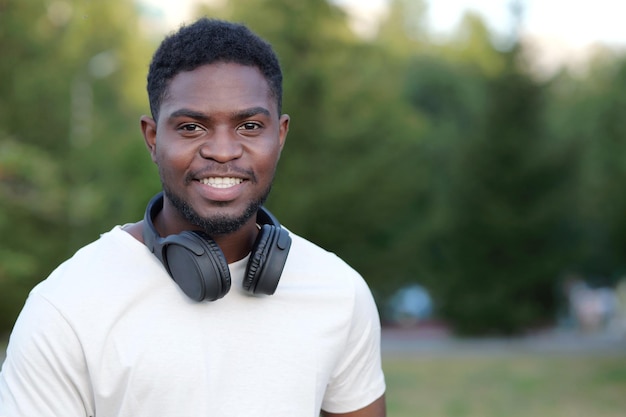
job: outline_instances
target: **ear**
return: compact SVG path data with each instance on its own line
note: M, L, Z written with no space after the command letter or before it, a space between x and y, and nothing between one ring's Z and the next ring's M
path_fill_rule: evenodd
M145 143L151 155L152 160L156 163L156 144L157 128L157 124L154 119L148 116L144 115L140 119L142 135L143 133Z
M284 114L280 116L279 123L279 137L280 149L282 152L282 148L283 149L288 132L289 128L290 116L286 114Z

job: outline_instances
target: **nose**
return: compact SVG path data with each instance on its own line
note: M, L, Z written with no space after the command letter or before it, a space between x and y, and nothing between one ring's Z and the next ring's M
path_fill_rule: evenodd
M235 133L224 130L217 130L201 144L199 151L200 156L205 159L210 159L224 163L241 157L243 152L243 147L239 139Z

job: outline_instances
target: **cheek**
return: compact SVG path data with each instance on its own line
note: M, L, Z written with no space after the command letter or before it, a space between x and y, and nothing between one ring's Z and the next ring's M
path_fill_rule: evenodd
M187 167L186 159L180 154L171 152L166 149L160 149L156 151L155 162L157 165L160 177L163 182L170 183L170 187L175 183L179 183L185 175Z
M160 166L166 169L174 170L181 169L185 169L193 158L195 150L187 146L187 147L176 145L164 141L157 144L155 155L155 162Z
M272 177L274 172L276 169L279 159L280 153L280 149L276 148L269 151L263 155L263 161L261 165L263 172L267 174L268 176Z

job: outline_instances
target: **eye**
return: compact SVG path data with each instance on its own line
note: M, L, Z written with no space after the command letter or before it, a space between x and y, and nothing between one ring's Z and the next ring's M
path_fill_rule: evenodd
M236 129L241 130L247 130L245 131L257 130L263 127L262 126L260 123L254 122L246 122L242 124Z
M188 138L194 138L200 136L206 130L202 125L195 123L185 123L177 126L177 131L180 136Z
M200 130L200 126L196 124L192 123L187 123L189 124L185 124L179 127L179 131L180 130L187 132L192 132Z

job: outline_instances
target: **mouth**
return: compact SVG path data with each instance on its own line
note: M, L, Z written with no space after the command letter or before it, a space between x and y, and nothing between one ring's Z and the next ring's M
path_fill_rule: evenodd
M223 189L233 187L242 183L244 180L240 178L232 177L210 177L206 178L203 178L198 181L205 185L211 186L211 187Z

